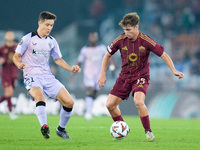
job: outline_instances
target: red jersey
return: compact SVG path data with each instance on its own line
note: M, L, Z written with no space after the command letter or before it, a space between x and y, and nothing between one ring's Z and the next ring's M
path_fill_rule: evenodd
M5 61L2 65L1 73L1 77L4 78L10 77L15 78L17 78L18 74L18 69L13 62L13 56L15 52L16 46L17 48L17 43L14 43L14 45L10 47L5 44L0 47L0 57L3 57Z
M135 78L145 77L149 79L150 74L149 67L149 63L148 59L151 51L157 55L160 56L162 55L164 51L164 47L160 45L156 42L150 37L140 32L136 40L135 41L131 41L130 39L126 37L125 33L124 33L120 35L108 46L107 50L112 56L116 51L120 50L122 61L122 69L120 75L122 77L128 78L131 77Z

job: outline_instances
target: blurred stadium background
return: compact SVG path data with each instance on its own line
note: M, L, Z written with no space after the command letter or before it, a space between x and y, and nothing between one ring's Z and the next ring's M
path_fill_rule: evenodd
M56 1L52 0L19 0L0 0L0 45L4 43L4 35L6 30L11 29L15 31L16 37L16 41L20 41L21 37L29 32L36 30L38 26L37 23L38 16L40 12L46 10L56 14L57 20L51 35L57 39L64 59L68 64L72 65L77 63L77 57L82 46L86 45L89 31L94 30L98 31L100 38L100 42L107 45L123 31L118 24L118 23L126 13L133 12L137 12L141 18L140 23L140 31L150 36L165 47L165 52L169 54L173 60L176 68L184 73L185 77L180 80L173 76L173 75L167 67L162 59L152 54L150 58L150 65L151 77L149 90L147 94L146 101L151 118L168 118L172 117L189 118L200 118L200 41L200 0L134 0L61 0ZM84 111L84 104L85 90L83 86L81 74L76 77L75 83L70 83L69 78L72 74L58 67L51 61L52 70L55 75L66 87L73 96L76 101L73 113L77 115L82 115ZM106 85L100 92L95 104L94 115L108 115L105 105L105 101L110 89L111 89L120 70L120 55L118 53L114 55L114 61L117 69L113 72L107 71L107 81ZM15 109L17 113L22 113L27 114L34 113L35 105L27 96L23 83L22 72L19 70L19 78L14 96L12 100L16 105ZM137 110L132 101L131 95L129 101L120 103L121 112L126 115L137 115ZM49 114L58 114L60 105L50 101L47 104ZM0 113L7 113L6 101L0 105ZM4 92L0 87L0 95Z

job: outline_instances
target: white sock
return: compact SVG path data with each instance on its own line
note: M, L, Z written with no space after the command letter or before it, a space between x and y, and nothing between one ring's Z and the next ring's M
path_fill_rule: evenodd
M86 114L92 114L92 111L94 100L92 97L88 96L85 98L85 100Z
M45 124L47 124L47 115L45 110L45 106L37 106L36 109L36 114L40 124L42 126Z
M60 119L59 126L63 128L65 128L71 116L71 112L73 111L68 112L63 109L63 108L62 106L60 113Z

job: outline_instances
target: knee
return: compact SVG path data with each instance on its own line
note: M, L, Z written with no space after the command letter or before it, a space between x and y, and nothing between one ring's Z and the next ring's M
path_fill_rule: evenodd
M134 100L135 105L138 109L144 106L144 102L141 100Z
M64 101L62 105L65 107L70 108L72 108L74 105L74 101L75 100L71 99L67 101Z
M108 102L106 104L107 109L109 110L113 110L117 107L116 106Z

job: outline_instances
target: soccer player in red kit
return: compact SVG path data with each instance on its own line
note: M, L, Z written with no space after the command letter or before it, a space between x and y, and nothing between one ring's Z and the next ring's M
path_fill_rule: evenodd
M144 102L147 91L149 84L150 76L149 67L149 63L148 59L151 51L158 56L162 58L167 65L171 70L174 75L180 78L184 77L184 74L176 70L171 59L164 51L164 47L160 45L150 37L144 34L139 31L139 16L135 13L127 13L119 23L119 25L123 28L124 32L117 37L107 48L107 52L104 56L102 63L100 77L99 75L98 84L101 89L106 82L106 69L111 56L118 50L120 51L122 59L122 69L117 79L115 84L111 90L107 100L106 106L110 113L114 121L123 121L120 111L117 106L121 101L128 98L131 91L132 91L132 95L134 99L134 102L138 110L139 115L143 126L144 127L147 141L154 141L155 137L152 132L150 126L150 122L147 108Z
M14 92L14 89L15 85L14 85L18 75L18 69L13 62L13 56L15 52L16 46L17 48L17 43L15 42L14 41L15 36L13 31L10 30L6 32L5 37L6 43L1 46L0 49L0 64L2 65L1 72L1 76L2 86L5 90L4 94L2 95L0 99L0 103L6 100L8 104L9 114L11 119L13 119L13 120L18 118L12 111L12 105L11 98Z

